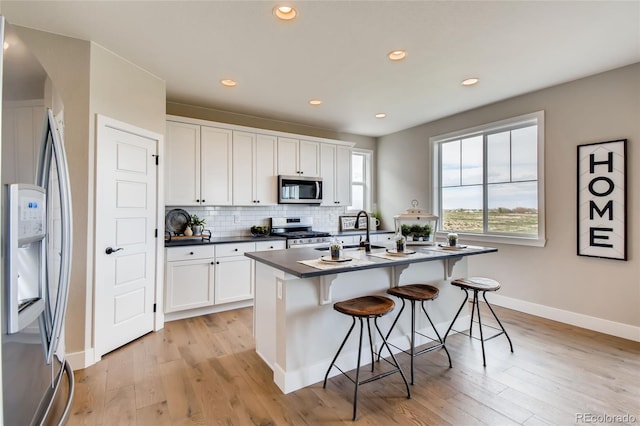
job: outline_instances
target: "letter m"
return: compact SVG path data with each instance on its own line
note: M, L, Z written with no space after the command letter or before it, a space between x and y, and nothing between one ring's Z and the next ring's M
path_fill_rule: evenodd
M602 218L608 210L608 220L613 220L613 200L609 200L602 209L599 209L595 202L591 199L589 203L589 208L590 220L594 220L594 212L598 213L598 216Z

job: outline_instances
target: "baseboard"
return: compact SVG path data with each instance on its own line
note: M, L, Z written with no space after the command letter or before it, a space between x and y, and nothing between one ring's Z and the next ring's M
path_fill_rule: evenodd
M595 331L614 336L634 341L640 342L640 327L630 325L590 316L560 309L507 297L496 294L491 294L489 298L490 303L499 306L515 310L529 314Z
M94 360L93 349L91 349L84 351L69 353L65 353L65 358L71 367L74 371L83 369L88 367L94 364Z

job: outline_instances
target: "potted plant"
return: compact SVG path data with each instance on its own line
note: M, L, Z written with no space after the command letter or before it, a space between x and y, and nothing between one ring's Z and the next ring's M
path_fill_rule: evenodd
M431 225L427 224L423 226L422 237L423 237L423 241L429 241L432 233L432 229Z
M406 237L407 237L410 235L411 231L411 227L408 225L401 225L401 234Z
M329 249L330 247L330 255L332 260L339 260L342 247L338 240L334 239L331 243Z
M423 232L423 228L421 225L415 224L410 227L410 231L413 241L419 241L419 239Z
M447 235L449 246L454 247L457 245L458 238L458 234L456 233L450 233Z
M399 252L404 252L406 243L406 238L401 234L397 234L395 238L396 251Z
M189 226L191 229L194 235L198 236L202 234L206 220L199 218L196 214L192 214L190 219Z

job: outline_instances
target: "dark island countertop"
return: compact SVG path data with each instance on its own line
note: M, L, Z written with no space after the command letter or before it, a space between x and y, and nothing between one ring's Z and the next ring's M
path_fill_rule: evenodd
M373 256L368 256L361 250L346 251L344 255L359 256L374 263L364 265L337 267L329 269L317 269L298 262L301 261L317 259L329 252L306 248L268 251L250 252L245 253L246 256L257 261L300 278L306 278L369 269L404 265L408 265L412 263L452 259L473 255L497 252L496 248L473 246L467 246L467 248L456 250L448 250L435 247L428 248L424 247L411 247L411 249L424 255L419 257L414 256L400 257L395 261ZM371 249L372 253L383 253L386 249Z

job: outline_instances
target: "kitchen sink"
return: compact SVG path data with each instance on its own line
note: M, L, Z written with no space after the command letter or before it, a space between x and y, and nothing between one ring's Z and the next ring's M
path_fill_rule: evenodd
M360 249L364 250L364 247L360 247L360 245L358 244L352 244L350 245L343 245L343 250L349 250L347 251L354 250L360 250ZM381 249L386 247L384 246L383 246L371 244L370 248L373 249ZM327 247L321 247L315 248L315 250L326 251L330 250L329 249L328 245Z

